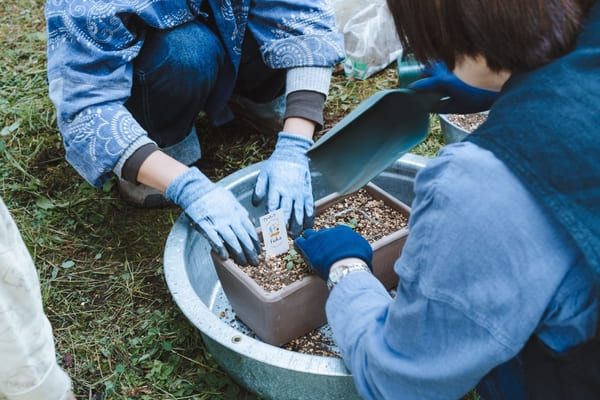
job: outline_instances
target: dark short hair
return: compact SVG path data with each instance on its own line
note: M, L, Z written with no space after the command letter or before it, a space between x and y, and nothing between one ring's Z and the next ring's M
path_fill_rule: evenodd
M405 50L412 53L418 61L427 64L433 61L444 61L451 70L462 57L484 56L490 69L495 71L506 70L512 71L532 69L548 63L572 50L584 19L596 0L386 0L393 16L400 40Z

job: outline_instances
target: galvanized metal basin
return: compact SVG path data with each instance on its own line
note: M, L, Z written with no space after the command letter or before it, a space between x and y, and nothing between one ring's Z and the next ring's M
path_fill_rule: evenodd
M218 280L210 254L210 247L207 241L191 227L186 216L182 213L172 228L167 240L164 257L164 269L168 287L177 305L192 324L198 328L207 347L217 361L238 383L265 399L289 400L314 399L359 399L351 375L340 358L307 355L272 346L252 337L249 331L235 316ZM415 175L426 163L427 159L407 153L374 179L373 183L409 205L414 198L413 185ZM260 168L260 163L240 170L219 182L232 191L249 211L257 226L259 217L265 213L265 205L252 206L251 201L253 187ZM313 176L313 190L316 200L330 193L319 173L314 172ZM326 324L321 330L330 335L330 330Z

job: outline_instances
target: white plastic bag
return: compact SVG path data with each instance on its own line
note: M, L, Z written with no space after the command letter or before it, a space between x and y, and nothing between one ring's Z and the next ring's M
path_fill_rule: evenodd
M343 33L347 57L343 64L346 75L355 77L362 80L367 78L383 69L398 58L402 52L402 48L396 32L395 25L387 4L386 0L332 0L339 32Z

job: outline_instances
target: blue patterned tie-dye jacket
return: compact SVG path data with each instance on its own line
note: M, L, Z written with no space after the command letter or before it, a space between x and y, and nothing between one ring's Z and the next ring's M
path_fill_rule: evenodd
M98 186L111 177L115 166L126 152L131 152L133 144L141 144L150 140L145 132L124 106L132 85L133 61L143 45L143 37L136 35L136 23L160 29L171 28L193 20L200 14L201 0L47 0L45 12L48 32L48 75L50 96L57 109L59 129L63 137L67 161L91 184ZM328 0L255 0L251 9L249 0L205 0L221 12L214 17L231 61L236 65L239 61L241 45L246 29L251 31L259 44L265 61L271 68L330 67L344 59L343 38L335 29L335 16Z

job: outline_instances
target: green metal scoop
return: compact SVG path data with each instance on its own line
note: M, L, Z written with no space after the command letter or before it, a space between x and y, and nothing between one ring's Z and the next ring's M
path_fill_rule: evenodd
M418 93L408 89L392 89L379 92L364 101L323 136L309 149L308 155L314 168L322 174L325 181L332 190L342 194L354 192L369 182L391 164L426 138L429 128L430 112L443 96L436 93Z

